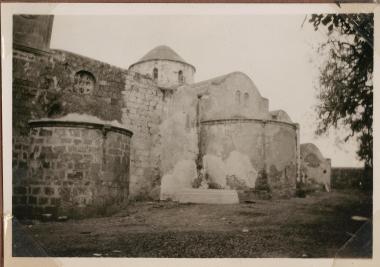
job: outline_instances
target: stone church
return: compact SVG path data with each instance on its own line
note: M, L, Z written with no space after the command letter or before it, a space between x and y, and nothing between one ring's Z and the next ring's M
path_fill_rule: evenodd
M13 209L15 216L36 216L43 213L49 213L55 216L65 214L74 217L84 217L96 214L107 214L132 200L169 200L186 202L183 197L193 194L193 198L216 194L214 200L218 203L217 192L238 192L240 199L245 192L257 197L276 198L294 197L298 183L317 183L329 189L331 164L313 144L299 145L299 126L282 110L269 111L269 101L261 95L253 81L244 73L234 72L204 81L195 81L196 68L167 46L157 46L126 70L89 58L66 51L49 49L54 16L32 15L16 15L13 21Z

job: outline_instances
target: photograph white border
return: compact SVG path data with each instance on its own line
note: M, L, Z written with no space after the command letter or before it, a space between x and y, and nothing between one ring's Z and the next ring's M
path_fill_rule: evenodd
M125 265L142 267L163 265L167 267L172 266L251 266L255 264L262 266L367 266L379 266L379 240L380 234L379 230L380 208L379 204L380 184L377 178L379 172L376 164L374 164L374 186L373 221L374 227L373 256L373 260L349 259L285 259L281 258L265 259L185 259L139 258L22 258L12 257L12 227L11 223L12 197L12 67L12 15L21 13L30 14L77 15L198 15L218 15L291 14L336 13L367 13L374 12L375 16L374 85L374 119L373 123L374 131L374 163L380 162L376 151L380 151L377 134L380 129L379 118L379 95L377 91L380 84L380 48L380 5L372 4L342 4L340 8L335 4L110 4L98 3L94 4L12 3L1 3L1 9L2 77L3 159L3 171L4 235L4 250L5 266L20 266L24 267L33 266L105 266L109 267Z

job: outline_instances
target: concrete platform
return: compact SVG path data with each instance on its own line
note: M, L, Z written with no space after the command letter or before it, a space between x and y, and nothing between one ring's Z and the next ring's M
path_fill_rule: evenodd
M238 195L236 190L209 189L183 189L178 194L178 198L180 203L193 203L214 204L235 204L239 203Z

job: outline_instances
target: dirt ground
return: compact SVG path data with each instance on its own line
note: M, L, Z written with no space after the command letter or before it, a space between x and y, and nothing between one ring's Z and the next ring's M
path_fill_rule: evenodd
M21 225L26 232L49 256L62 257L92 257L96 256L107 257L223 257L334 257L340 249L366 221L353 220L352 216L372 217L372 197L357 191L334 191L329 193L316 193L305 198L294 198L286 200L258 200L253 203L245 203L234 205L179 204L174 202L135 202L111 217L79 220L69 220L65 222L35 222ZM23 256L22 240L14 238L14 256ZM348 257L371 257L371 248L369 252L344 254Z

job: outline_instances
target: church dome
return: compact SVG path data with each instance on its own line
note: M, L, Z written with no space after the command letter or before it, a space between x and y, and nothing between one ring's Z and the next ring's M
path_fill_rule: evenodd
M165 45L160 45L162 46L158 46L151 50L144 56L139 60L130 66L130 68L137 64L149 61L160 60L165 60L179 62L191 66L195 71L195 67L187 62L180 56L171 48L170 47Z
M171 48L165 45L161 45L156 47L150 51L138 61L129 67L129 71L139 73L151 77L158 86L163 87L169 87L167 88L178 86L184 84L189 84L193 83L194 78L194 74L196 70L194 66L188 63Z

